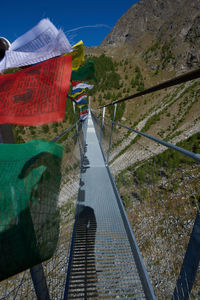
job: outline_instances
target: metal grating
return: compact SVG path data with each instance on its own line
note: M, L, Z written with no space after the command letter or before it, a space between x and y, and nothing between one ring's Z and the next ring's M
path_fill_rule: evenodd
M133 251L124 221L108 171L105 165L104 159L97 139L92 120L89 114L86 144L86 151L81 172L80 185L77 205L76 218L74 229L74 234L71 249L71 264L69 265L65 295L65 299L148 299L154 299L154 296L150 297L145 293L144 288L145 284L141 282L141 278L133 255Z

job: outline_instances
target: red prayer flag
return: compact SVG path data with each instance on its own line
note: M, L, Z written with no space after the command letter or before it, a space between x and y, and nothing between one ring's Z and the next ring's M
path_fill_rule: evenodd
M52 122L58 122L63 120L65 116L65 109L66 97L69 89L72 69L72 55L68 55L50 59L22 70L15 73L4 75L0 75L0 124L6 123L24 125L40 125Z
M82 83L82 81L71 81L71 83L73 87L80 83Z
M80 111L80 116L86 114L88 114L88 109L87 109L83 111Z

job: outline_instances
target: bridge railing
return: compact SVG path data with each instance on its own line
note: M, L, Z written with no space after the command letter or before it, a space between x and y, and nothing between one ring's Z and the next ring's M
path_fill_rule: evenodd
M93 110L92 114L97 134L107 162L114 178L125 207L148 272L158 299L197 299L200 295L200 273L198 269L200 246L199 236L200 228L200 216L199 212L200 196L200 164L199 146L200 132L175 145L170 144L116 122L105 117L105 111Z
M38 230L41 229L41 239L43 239L42 233L44 220L48 216L50 220L52 220L52 228L57 228L57 244L56 249L52 257L48 260L30 269L8 278L0 282L0 298L8 300L9 299L63 299L68 263L71 239L73 227L75 206L79 185L80 166L84 148L84 141L82 127L78 120L74 125L64 131L58 136L54 138L53 142L59 143L63 146L64 150L61 167L61 178L60 189L58 195L55 195L55 185L49 186L47 191L43 185L41 185L37 192L37 197L44 197L44 193L49 194L44 198L48 199L40 209L35 212L31 212L34 224ZM55 199L51 201L53 197L57 199L55 208ZM53 220L50 214L53 213ZM52 172L54 172L53 165L52 167ZM33 215L37 213L37 217ZM38 241L42 244L42 240ZM48 229L47 234L50 233ZM48 249L48 244L46 246Z

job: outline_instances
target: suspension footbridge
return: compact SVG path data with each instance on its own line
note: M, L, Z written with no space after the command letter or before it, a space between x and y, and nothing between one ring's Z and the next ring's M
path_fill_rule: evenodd
M66 296L68 299L81 298L88 299L92 297L97 297L102 299L120 297L125 297L129 294L132 299L146 299L144 298L154 299L153 290L149 281L132 232L129 224L120 198L111 175L107 166L96 135L94 126L91 115L89 114L84 157L81 172L80 185L78 197L74 235L72 246L72 253L70 269L68 275L66 291Z
M1 299L158 299L199 299L199 254L200 244L199 237L200 225L199 202L199 167L200 157L198 153L183 148L179 145L174 145L114 121L118 103L113 103L115 107L112 121L105 118L105 106L102 113L90 109L88 117L84 122L78 121L52 141L63 144L64 150L61 187L60 216L55 215L56 200L54 186L50 187L45 198L50 198L48 202L35 211L36 219L31 211L33 222L37 221L36 230L41 223L46 226L44 220L49 221L44 214L53 216L46 233L49 234L52 228L58 233L57 227L60 222L60 230L56 248L52 257L45 262L35 266L30 269L1 281L0 288ZM126 137L126 150L122 154L127 166L118 165L122 160L117 161L121 151L116 151L117 146L122 144ZM36 192L39 199L45 196L42 187ZM199 133L197 132L191 143L199 141ZM138 141L130 133L134 133L142 138ZM151 147L151 143L160 151L154 152L155 147ZM72 185L79 178L79 185ZM76 201L75 211L72 210ZM119 127L123 130L122 134Z

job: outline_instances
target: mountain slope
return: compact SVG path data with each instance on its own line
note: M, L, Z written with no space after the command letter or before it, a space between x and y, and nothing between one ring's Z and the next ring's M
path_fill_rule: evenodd
M99 48L107 48L110 46L118 47L122 45L125 45L135 51L139 49L144 50L153 45L154 47L151 52L152 62L155 58L158 60L162 60L162 56L166 54L166 49L161 49L164 45L171 53L170 62L178 72L193 68L200 66L200 51L199 47L200 43L200 0L141 0L130 8L118 21L112 30L102 42Z

